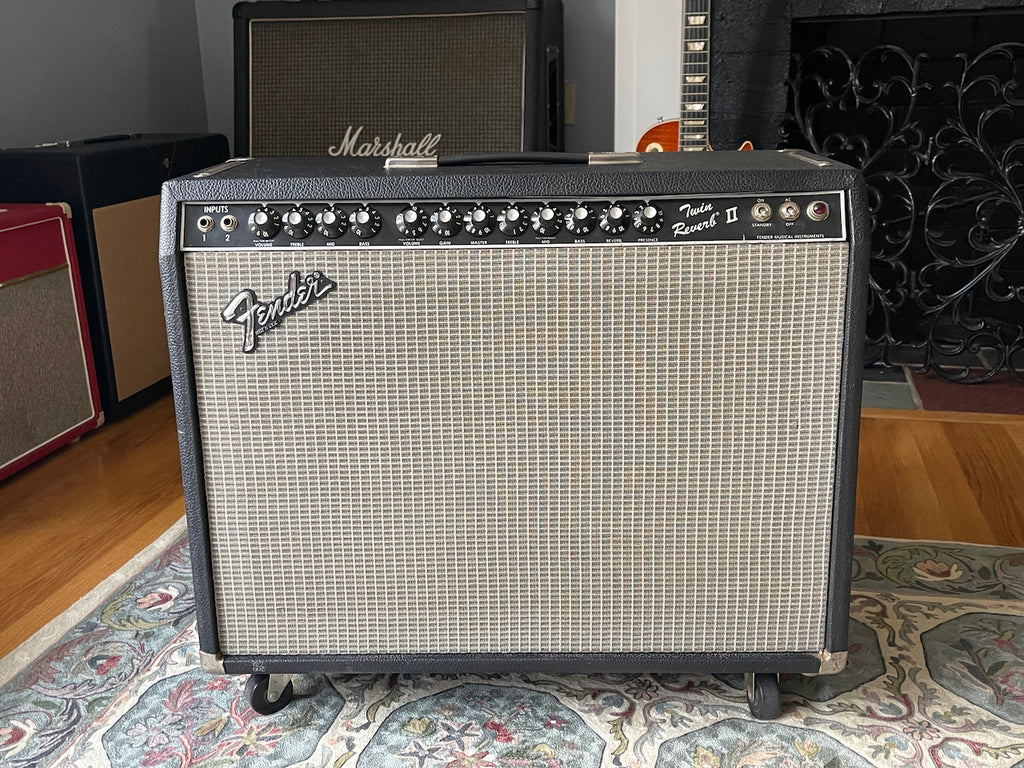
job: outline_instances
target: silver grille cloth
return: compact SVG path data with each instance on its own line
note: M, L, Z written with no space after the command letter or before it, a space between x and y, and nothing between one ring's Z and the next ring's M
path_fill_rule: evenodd
M0 286L0 317L4 338L0 345L0 464L5 465L91 418L94 414L73 285L70 271L65 267L56 271ZM48 226L59 233L59 223L54 219Z
M838 242L469 250L363 250L185 254L220 641L226 654L504 652L756 652L816 650L823 642L848 246ZM290 271L321 271L339 284L335 291L262 336L255 354L241 354L242 327L221 321L220 311L239 289L252 288L262 301L283 293Z

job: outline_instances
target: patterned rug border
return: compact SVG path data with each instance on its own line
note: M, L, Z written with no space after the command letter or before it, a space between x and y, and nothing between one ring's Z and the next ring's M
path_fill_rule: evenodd
M30 664L44 654L74 627L115 594L118 590L144 570L187 531L186 520L183 515L169 529L96 586L0 660L0 687L4 686Z
M294 700L283 712L263 718L246 705L242 676L209 676L200 672L187 538L181 534L145 566L140 572L11 679L0 711L0 765L24 768L121 768L125 766L202 765L211 768L601 768L834 768L1024 768L1024 548L870 537L855 538L850 637L851 666L835 676L782 678L783 716L771 723L754 722L747 711L742 675L296 675Z

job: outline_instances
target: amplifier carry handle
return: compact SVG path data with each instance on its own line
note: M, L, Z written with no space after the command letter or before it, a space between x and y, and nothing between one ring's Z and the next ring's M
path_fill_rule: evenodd
M533 151L535 152L510 152L420 157L408 157L386 158L385 163L385 170L404 170L418 168L426 168L496 164L584 164L591 165L637 163L643 162L639 152L609 152L575 153Z

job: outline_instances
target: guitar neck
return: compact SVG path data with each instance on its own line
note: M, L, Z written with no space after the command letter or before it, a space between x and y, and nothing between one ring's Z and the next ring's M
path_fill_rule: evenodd
M681 102L679 128L679 151L701 151L709 148L708 130L709 120L709 62L710 50L711 0L683 0L681 75Z

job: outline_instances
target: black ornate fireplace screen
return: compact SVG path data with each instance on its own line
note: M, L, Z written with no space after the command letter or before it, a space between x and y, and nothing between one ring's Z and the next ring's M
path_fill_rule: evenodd
M928 27L917 16L888 20L794 22L788 113L782 128L783 146L803 147L862 169L869 188L872 223L872 255L867 346L869 363L913 365L950 379L970 383L983 381L1003 370L1024 382L1024 82L1021 78L1024 44L1000 41L973 52L967 47L1010 35L1003 17L946 15ZM931 50L875 44L880 40L912 40L914 35ZM826 26L846 23L849 32ZM1024 15L1012 14L1019 30ZM960 51L934 50L955 45Z

